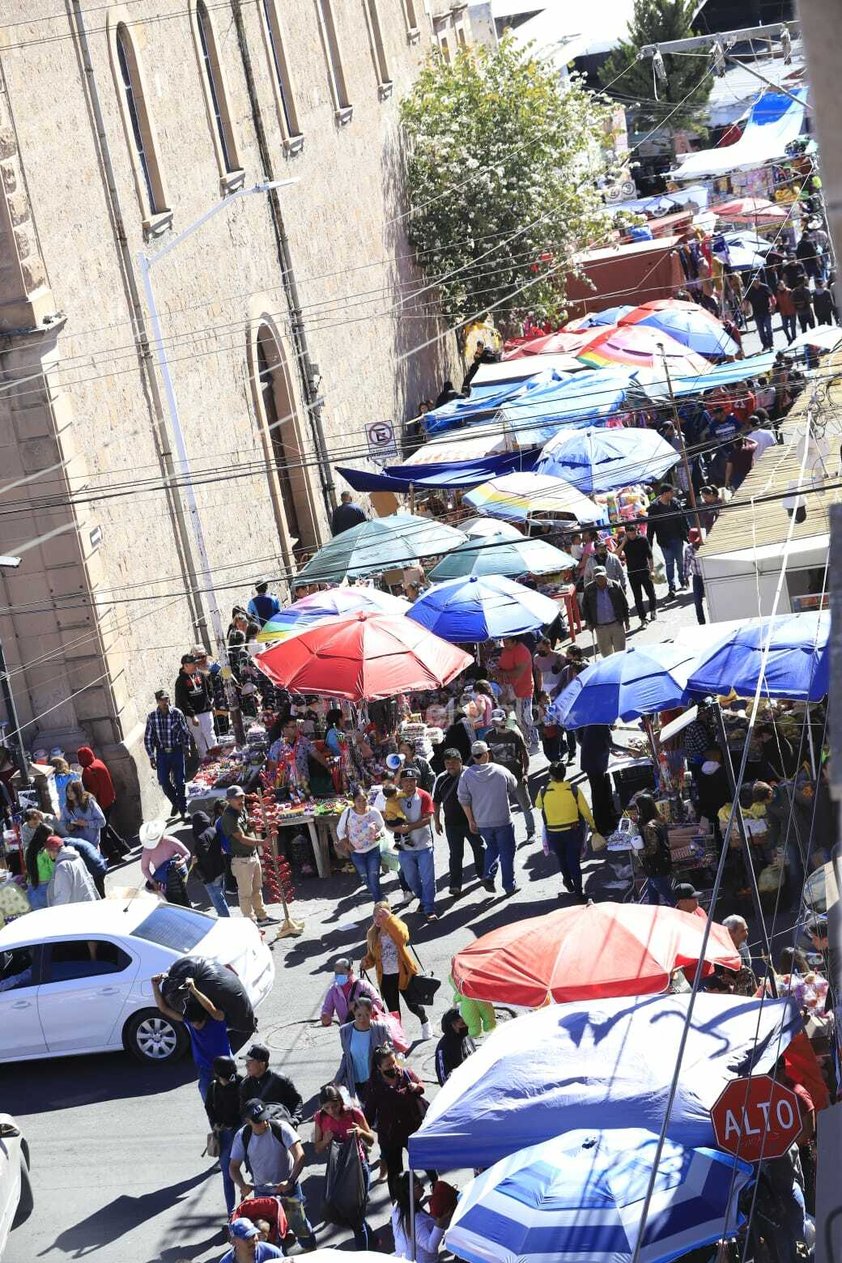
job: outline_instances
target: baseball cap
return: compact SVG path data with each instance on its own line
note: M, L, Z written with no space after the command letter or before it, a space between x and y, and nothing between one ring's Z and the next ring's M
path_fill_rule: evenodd
M268 1063L270 1059L270 1052L268 1046L261 1043L253 1043L244 1055L244 1059L250 1059L262 1061Z
M250 1121L265 1121L268 1115L266 1104L260 1098L252 1098L243 1105L242 1116Z
M595 577L600 576L606 576L607 572L606 568L601 566L595 566L592 571L592 575Z
M411 766L403 769L401 773L401 779L411 778L417 781L419 778L419 772L417 768Z
M235 1239L245 1240L255 1238L260 1236L260 1232L251 1220L245 1217L234 1220L229 1226L230 1236Z
M678 883L673 888L673 894L676 899L697 899L701 898L700 892L694 889L692 883Z
M244 796L245 792L241 786L233 785L226 788L226 799L230 800L240 796Z
M474 741L471 746L471 754L474 756L487 754L489 750L489 747L487 743L483 741Z
M160 689L155 692L154 697L156 701L161 701L159 700L165 699L169 700L170 696L168 689Z
M505 721L507 718L507 712L502 708L494 708L491 713L492 721Z
M193 653L189 653L182 655L181 660L182 665L195 662L195 657Z

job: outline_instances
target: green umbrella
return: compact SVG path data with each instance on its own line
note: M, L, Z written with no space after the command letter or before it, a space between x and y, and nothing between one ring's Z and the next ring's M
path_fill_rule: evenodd
M466 576L501 575L511 577L527 574L556 573L576 566L575 558L540 539L514 540L505 535L494 535L479 539L469 539L455 548L429 572L428 578L434 582Z
M398 513L386 517L367 520L336 536L310 559L293 581L296 586L307 583L338 583L343 579L407 566L421 558L447 553L466 539L463 532L434 520L405 513Z

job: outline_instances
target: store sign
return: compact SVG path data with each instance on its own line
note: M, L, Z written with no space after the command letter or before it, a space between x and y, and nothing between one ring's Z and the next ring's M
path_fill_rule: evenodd
M792 1090L767 1075L745 1078L730 1082L711 1109L711 1117L718 1146L749 1163L783 1156L796 1140L802 1128L798 1098Z
M395 460L399 456L394 424L390 421L382 421L370 424L366 428L366 435L370 460L374 463L383 466Z

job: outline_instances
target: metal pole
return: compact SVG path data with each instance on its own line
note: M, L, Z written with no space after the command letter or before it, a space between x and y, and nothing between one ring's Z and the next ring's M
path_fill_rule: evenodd
M717 702L716 708L717 726L733 801L733 816L736 821L741 841L745 866L768 968L767 979L772 996L776 998L778 994L772 965L771 948L764 917L750 851L750 847L737 791L736 781L721 708Z
M642 46L639 52L639 59L652 56L657 50L662 53L683 52L710 47L718 42L725 48L731 47L734 43L754 38L770 41L779 37L785 28L795 34L801 24L798 20L787 23L780 23L741 29L715 34L668 41Z
M695 492L680 419L677 409L677 402L674 395L666 353L663 343L657 343L662 356L667 385L672 409L675 429L680 443L680 454L688 485L688 498L695 515L697 529L701 530L701 521L697 509Z
M13 693L11 687L2 642L0 640L0 679L6 710L11 726L10 736L16 761L23 788L29 785L28 766L20 731L20 726Z

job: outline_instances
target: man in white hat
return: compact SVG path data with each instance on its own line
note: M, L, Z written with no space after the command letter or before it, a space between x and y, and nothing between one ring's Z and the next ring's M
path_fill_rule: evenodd
M140 864L142 875L162 893L168 901L188 907L192 907L186 889L186 880L191 858L190 850L177 839L166 835L166 820L152 820L141 825L139 838L143 849Z

